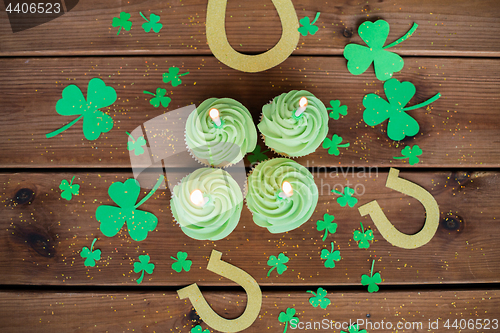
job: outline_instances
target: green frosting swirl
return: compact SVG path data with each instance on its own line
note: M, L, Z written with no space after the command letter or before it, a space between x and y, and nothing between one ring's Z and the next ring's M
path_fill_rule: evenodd
M256 167L248 178L248 193L246 198L248 207L253 214L253 219L256 224L262 227L266 227L272 233L279 233L289 231L297 228L309 220L315 210L318 200L318 190L311 173L303 166L289 159L283 158L275 158L259 164ZM281 192L281 186L284 181L288 181L292 185L293 193L290 197L284 199L279 196Z
M243 205L243 195L241 189L229 173L221 169L207 168L200 168L182 179L180 183L173 188L173 196L170 202L172 214L181 227L182 231L189 237L199 240L219 240L229 235L236 227L239 221ZM195 205L190 198L191 193L196 189L200 190L209 201L202 207Z
M185 133L186 144L196 158L201 162L207 165L222 167L228 166L237 163L243 158L246 153L251 152L255 149L257 142L257 132L253 120L249 111L240 103L234 99L226 98L218 99L214 98L210 98L201 103L190 115L187 119ZM218 128L208 113L213 107L219 110L222 126Z
M283 153L291 157L305 156L315 151L324 140L328 132L328 113L323 103L310 92L303 90L299 91L293 90L288 93L284 93L277 97L270 103L263 106L261 122L257 126L265 138L265 144L279 153ZM308 104L305 111L298 118L294 116L295 112L299 107L300 98L304 96L308 99Z

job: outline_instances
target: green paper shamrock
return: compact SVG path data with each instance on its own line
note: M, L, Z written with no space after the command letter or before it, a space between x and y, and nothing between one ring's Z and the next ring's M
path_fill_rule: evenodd
M350 143L348 143L341 145L340 144L342 141L344 139L336 134L334 134L332 138L333 139L326 138L323 142L322 147L326 149L328 149L328 152L331 156L333 153L333 155L337 156L341 153L340 152L338 148L346 148L350 146Z
M384 91L387 97L388 101L375 94L369 94L364 97L363 102L365 109L363 115L363 119L367 125L372 126L378 125L389 118L387 129L387 134L391 140L401 140L408 136L413 136L417 134L419 130L419 123L405 112L420 108L433 102L441 97L440 92L425 102L409 107L405 108L405 106L411 99L415 95L416 91L415 87L412 83L407 81L401 82L394 78L384 82Z
M317 231L321 231L325 230L325 233L321 241L325 241L329 232L332 234L336 233L337 225L336 223L332 223L335 218L333 215L325 214L324 215L324 220L318 220L317 223Z
M344 115L343 116L347 115L347 109L348 109L346 105L341 105L341 104L340 100L331 100L330 102L331 108L326 108L326 110L332 110L330 111L329 116L335 120L338 120L340 117L340 115Z
M167 96L166 98L165 95L167 91L166 89L157 88L156 93L156 94L147 91L143 91L143 93L148 94L155 96L153 99L152 97L149 103L155 107L160 107L160 103L166 109L171 101L171 98Z
M253 152L248 155L247 158L250 163L253 164L255 163L264 161L268 159L267 155L263 154L269 151L269 149L264 151L261 151L261 147L258 145L257 145Z
M399 72L404 67L404 61L400 56L386 49L390 48L399 44L411 36L418 26L415 22L412 27L405 35L394 42L384 47L386 41L390 30L389 24L383 20L379 20L373 23L368 21L361 24L358 30L359 35L368 47L356 44L348 44L345 48L343 54L348 61L347 67L350 73L354 75L359 75L365 72L373 61L376 76L378 80L384 81L390 79L395 72Z
M309 32L311 35L315 35L316 33L319 29L318 27L314 25L318 19L320 15L320 11L319 13L318 11L312 23L310 20L307 16L303 18L299 21L302 26L298 28L298 30L301 34L303 36L307 36Z
M347 333L367 333L367 331L363 329L364 330L359 330L358 325L356 324L352 325L351 325L348 330L349 332ZM346 333L348 332L341 331L341 333Z
M142 282L144 276L144 272L149 273L147 274L152 274L155 267L154 263L149 263L150 259L150 255L139 255L139 262L134 262L134 267L133 272L138 273L142 271L141 277L135 281L139 284Z
M93 250L94 245L97 239L96 237L92 242L90 250L86 247L83 247L81 252L80 254L82 258L86 258L84 265L87 267L93 267L96 265L95 261L101 259L101 250L97 249Z
M191 333L209 333L211 332L207 329L203 330L202 326L200 325L196 325L198 326L193 327L190 332Z
M177 258L172 257L170 258L176 261L176 262L171 265L171 268L178 273L180 273L183 269L187 272L189 272L191 268L192 262L191 260L186 260L188 256L187 252L183 252L179 251L178 253L177 251Z
M73 181L75 177L74 175L70 183L69 184L67 180L62 180L60 185L59 186L60 190L62 190L61 197L69 201L70 200L72 199L72 195L79 195L79 191L80 185L74 184L76 185L73 185Z
M414 165L420 162L419 157L417 156L422 155L422 151L420 147L417 145L415 145L410 148L409 146L406 146L401 152L403 156L401 157L392 157L395 159L404 159L409 158L409 161L408 161L410 165Z
M130 31L132 26L132 22L127 20L129 20L131 16L131 14L125 12L121 12L120 14L120 18L114 17L112 21L112 26L115 27L120 27L119 32L118 30L117 36L120 33L122 28L127 31Z
M96 218L101 224L100 229L103 234L108 237L114 237L120 230L126 221L129 234L132 239L136 241L141 241L146 239L149 231L153 231L156 227L158 220L156 216L149 212L138 210L139 207L150 198L161 184L163 180L161 176L154 187L139 203L135 204L140 193L140 187L138 182L134 179L127 179L124 183L118 182L113 183L108 189L108 193L110 197L119 207L104 205L99 206L96 211Z
M273 255L269 257L269 259L267 263L267 265L272 267L268 272L267 276L269 277L272 271L276 268L279 275L280 275L287 270L287 266L285 265L289 260L289 259L284 253L280 253L277 258Z
M134 151L135 156L139 156L143 154L145 151L143 147L146 146L146 141L144 137L145 136L138 137L137 140L128 132L125 133L132 139L132 142L128 141L127 146L128 151Z
M354 231L354 237L353 235L354 240L358 242L358 247L361 248L368 248L371 246L370 245L369 241L373 241L374 237L373 232L372 230L367 230L365 231L362 223L360 221L362 231L361 232L358 230Z
M380 273L376 272L374 276L373 271L375 260L373 260L371 271L371 275L370 277L366 275L362 275L361 282L363 286L369 285L368 286L368 292L372 293L375 292L379 291L379 288L377 284L379 284L382 282Z
M337 202L341 207L345 207L347 205L352 208L353 207L357 204L358 201L359 200L351 195L355 194L355 190L350 188L351 187L345 187L344 192L344 193L334 190L331 191L336 194L342 196L338 198L337 197Z
M153 13L150 14L150 19L148 20L140 11L140 15L148 22L145 22L142 26L142 27L146 33L150 32L152 29L155 33L159 33L163 26L160 22L159 24L160 16L156 15Z
M331 302L327 297L326 299L327 292L326 290L322 288L318 288L316 294L312 291L307 291L307 292L312 294L316 297L311 297L309 300L310 304L314 307L318 307L319 306L323 309L324 309L328 308L326 307L331 304Z
M166 83L171 82L172 86L175 87L179 86L182 82L183 81L179 78L182 76L189 74L189 72L184 73L179 75L180 68L176 67L170 67L168 71L168 73L164 73L163 76L163 82Z
M324 266L327 268L334 268L335 266L335 261L340 261L341 259L340 253L338 250L334 252L334 244L335 243L331 242L331 251L326 250L328 249L323 249L321 252L321 259L326 259Z
M84 135L87 140L95 140L99 137L101 133L107 133L113 128L113 119L108 115L98 110L111 105L116 101L117 97L115 89L106 85L103 80L94 77L89 83L87 91L87 102L80 89L75 85L70 85L65 88L62 93L62 98L56 103L56 113L66 116L81 115L66 126L46 135L47 138L51 138L59 134L69 128L83 117L83 131Z
M299 319L296 317L293 316L296 314L296 310L293 308L287 308L286 311L286 313L281 311L278 318L279 322L284 323L285 325L283 333L286 333L288 327L288 323L291 323L293 319L296 325L297 323L298 325Z

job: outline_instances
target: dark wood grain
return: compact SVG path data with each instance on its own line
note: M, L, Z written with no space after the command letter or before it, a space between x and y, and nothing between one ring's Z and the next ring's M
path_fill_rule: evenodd
M361 76L353 76L347 71L344 59L337 57L289 58L282 66L260 74L236 73L228 70L212 57L166 57L92 58L47 58L35 59L17 58L0 60L0 116L0 165L5 168L120 167L130 167L126 130L130 132L145 122L167 112L193 103L198 105L208 97L230 97L242 102L252 113L257 124L263 105L279 94L295 89L308 89L329 106L330 100L338 99L348 107L348 114L337 121L330 119L329 137L336 133L352 146L341 150L341 156L330 155L320 146L316 152L297 160L307 166L408 166L407 160L394 160L393 156L400 156L403 146L418 144L423 151L421 162L414 167L498 167L500 163L500 112L498 100L500 93L500 60L425 58L407 58L404 70L397 75L397 79L411 81L416 87L416 95L408 105L420 103L440 92L442 97L427 107L408 112L420 123L420 134L399 142L389 140L385 132L386 123L373 127L366 125L363 120L363 97L369 93L377 93L386 98L383 92L383 82L377 81L371 69ZM86 93L88 83L92 77L100 77L117 91L118 99L114 105L103 110L114 119L114 129L92 142L83 137L81 121L57 137L47 139L44 135L67 124L76 117L65 117L56 113L55 106L64 88L75 83ZM154 91L159 87L167 88L172 101L168 109L151 107L148 96L143 91ZM191 73L182 77L183 84L175 88L162 82L162 75L171 66L177 66Z
M104 1L86 0L80 2L74 9L53 21L28 30L13 33L2 4L0 14L0 55L19 56L36 55L91 55L210 54L205 35L205 20L207 1L190 0L166 2L158 0L152 1L136 0L126 1L110 0ZM483 56L498 56L500 51L500 7L496 0L471 1L467 0L440 0L356 1L343 0L339 1L293 0L299 19L305 16L313 18L318 11L322 13L316 25L320 28L318 34L301 37L295 54L309 54L313 55L342 54L344 46L350 42L362 42L357 33L358 25L367 20L385 19L390 23L391 31L388 39L389 43L404 35L415 21L419 26L417 32L409 39L393 49L399 53L409 55ZM248 53L259 53L274 47L281 35L281 25L276 11L270 0L253 1L228 1L226 20L228 40L237 51ZM143 12L147 17L151 12L160 15L163 28L158 35L153 32L145 33L141 26L145 21L138 12ZM129 32L123 31L117 36L118 29L111 26L113 17L118 17L121 11L131 13L132 28Z
M59 185L62 179L71 179L74 174L62 173L21 173L0 175L1 192L0 225L0 278L6 284L91 285L122 285L135 286L139 274L133 273L133 263L139 255L148 254L157 266L153 275L145 277L143 285L179 286L191 281L206 285L227 285L228 281L205 269L213 248L223 252L222 259L247 271L262 285L360 285L361 274L368 274L372 263L372 259L376 259L375 270L381 272L384 284L435 284L500 282L500 259L498 226L500 173L496 172L429 172L401 171L401 177L419 184L436 198L441 213L439 229L430 243L418 249L408 250L395 247L384 240L369 217L361 217L356 207L376 199L388 217L401 232L412 234L420 230L425 220L424 208L417 201L385 187L387 172L370 168L365 174L343 170L347 174L319 172L314 174L321 194L315 213L306 224L288 233L272 234L254 224L248 209L244 206L240 222L232 234L221 241L196 241L184 235L171 216L168 190L160 190L140 208L153 213L159 218L158 227L142 243L131 240L125 226L116 237L106 238L99 230L100 224L94 217L99 204L115 205L106 192L111 183L131 177L130 173L83 172L76 174L75 183L81 185L80 194L68 202L60 197ZM349 185L359 192L359 202L354 208L340 207L330 189ZM102 250L102 260L93 268L85 268L80 253L84 245L89 248L94 238L98 238L95 247ZM354 230L360 229L360 221L366 227L374 230L375 240L369 249L359 249L353 238ZM274 272L268 277L267 259L282 252L289 256L288 270L280 276ZM322 242L324 232L316 230L316 221L322 219L325 213L333 214L338 225L337 232ZM186 251L193 262L191 272L179 274L170 269L177 251ZM331 248L331 241L340 252L342 259L334 269L325 268L320 257L321 249Z

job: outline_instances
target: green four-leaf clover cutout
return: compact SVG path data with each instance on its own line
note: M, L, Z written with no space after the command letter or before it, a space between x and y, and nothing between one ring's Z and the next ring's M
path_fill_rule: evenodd
M366 108L363 113L363 119L368 126L375 126L380 124L385 120L389 119L387 126L387 131L388 137L392 140L401 140L408 136L413 136L417 134L419 130L419 124L415 119L405 112L428 105L441 97L440 92L425 102L409 107L404 108L406 105L416 93L415 87L412 83L407 81L401 82L394 78L384 82L384 91L388 101L375 94L369 94L364 97L362 105Z
M84 265L87 267L93 267L96 265L95 261L97 261L101 259L101 250L97 249L93 250L94 245L97 240L97 238L95 238L92 243L91 246L90 251L87 247L83 247L81 252L80 254L82 258L86 258Z
M128 132L125 133L130 137L132 141L128 141L127 146L128 151L134 151L135 156L139 156L142 155L145 151L143 147L147 146L146 145L146 141L144 137L145 136L141 136L136 139Z
M149 33L152 29L155 33L159 33L163 26L159 21L161 17L153 13L150 14L150 16L149 21L140 11L140 15L148 22L145 22L142 26L145 32Z
M297 311L293 308L288 308L287 307L286 312L280 312L279 316L278 318L279 322L286 324L285 325L283 333L286 333L288 326L288 324L293 322L296 326L300 320L296 317L294 317Z
M152 274L155 267L155 265L151 263L149 263L150 259L150 255L140 255L139 258L139 262L134 262L134 267L133 272L138 273L142 271L141 277L135 281L139 284L142 282L144 276L144 272L149 273L147 274Z
M203 330L203 329L201 325L196 325L198 326L193 327L190 332L191 333L210 333L210 330L208 329Z
M171 265L171 268L178 273L180 273L183 269L187 272L189 272L191 268L192 262L191 260L186 260L188 256L187 252L183 252L179 251L178 253L177 251L177 258L171 257L175 262Z
M130 30L132 26L132 22L127 20L129 20L131 16L131 14L125 12L121 12L119 16L121 16L119 18L115 17L113 18L112 22L112 26L115 27L120 27L117 34L118 36L122 28L127 31L131 31Z
M341 207L345 207L347 205L352 208L353 207L357 204L358 201L359 200L351 195L355 194L355 190L350 188L351 187L345 187L344 189L344 193L338 191L334 189L331 191L334 193L341 196L337 198L337 202Z
M71 200L73 195L79 195L79 193L80 185L75 184L74 186L73 183L75 177L74 175L70 183L69 184L67 180L62 180L60 185L59 186L59 187L62 192L61 193L61 198L68 200L68 201Z
M150 104L157 108L158 106L159 108L160 104L165 108L167 108L171 102L171 98L167 96L165 96L167 91L166 89L158 88L157 87L156 93L152 93L147 91L143 91L143 93L151 95L155 96L154 97L150 99Z
M404 67L404 60L397 54L386 50L397 45L411 36L418 26L415 22L412 27L405 35L394 42L384 47L386 41L390 30L389 24L383 20L379 20L373 23L368 21L361 24L358 29L359 37L369 46L364 46L356 44L348 44L345 48L343 54L348 61L347 67L350 73L354 75L359 75L365 72L373 62L377 79L384 81L390 79L395 72L399 72Z
M289 260L289 259L284 253L280 253L277 258L273 255L269 257L269 259L267 263L268 266L271 266L271 269L268 271L267 276L269 277L271 273L275 268L280 276L283 273L287 270L287 266L285 265Z
M328 249L323 249L321 252L321 259L326 260L324 264L325 268L334 268L336 264L335 263L336 260L337 262L341 260L340 252L338 250L334 251L334 244L335 243L331 242L331 251L326 250Z
M140 187L138 182L134 179L127 179L124 183L118 182L113 183L108 189L108 193L110 197L119 207L104 205L99 206L96 211L96 218L101 224L100 229L103 234L108 237L116 236L126 221L129 234L132 239L136 241L141 241L147 238L148 232L152 231L156 228L158 220L156 216L149 212L138 210L139 207L151 197L161 184L163 180L161 176L154 187L140 202L136 204L138 198L140 193Z
M313 21L311 22L310 23L310 18L306 16L299 21L302 26L298 28L299 34L300 32L302 36L307 36L309 32L311 35L315 35L316 33L319 29L318 27L314 25L318 19L320 15L320 12L317 12L315 17Z
M317 231L321 231L325 230L325 233L322 239L323 242L327 237L329 232L333 235L336 231L337 227L337 223L333 223L333 220L336 218L332 215L326 214L324 214L324 220L318 220L317 223Z
M331 100L330 102L331 108L326 108L326 110L332 110L329 114L330 118L332 118L337 121L340 117L340 115L344 115L343 116L347 115L347 111L348 107L345 105L341 105L341 104L340 100Z
M183 81L179 78L182 76L189 74L189 72L183 73L184 74L179 74L180 69L177 67L170 67L168 71L168 73L164 73L163 76L163 82L166 83L171 82L172 86L175 87L179 86L182 82Z
M314 307L318 307L319 305L322 309L326 309L328 305L332 304L331 303L330 299L326 298L327 292L326 290L320 287L315 294L313 291L306 291L309 293L313 294L314 296L309 299L310 304Z
M379 291L379 288L377 284L379 284L382 282L380 273L376 272L378 273L373 274L373 271L375 260L373 260L371 270L371 276L363 275L362 274L361 282L363 286L367 286L368 284L368 292L372 293L375 292Z
M407 146L401 151L402 157L392 157L395 159L409 159L408 161L410 165L414 165L420 162L419 157L417 156L422 155L422 151L420 147L417 145L415 145L410 148L411 147Z
M247 158L250 163L253 164L255 163L264 161L268 159L267 155L264 154L269 151L271 151L269 149L264 151L261 151L261 148L262 149L260 145L257 145L253 152L248 155Z
M331 156L332 154L336 156L340 155L340 150L337 148L346 148L350 146L350 143L343 144L341 145L342 140L344 139L336 134L333 134L332 139L326 138L323 142L322 147L329 150L328 151L328 152Z
M348 329L348 333L367 333L367 331L363 329L364 330L359 330L359 328L357 324L353 324L355 325L351 325ZM345 331L341 331L341 333L346 333Z
M61 115L68 116L81 115L74 120L60 129L46 135L47 138L51 138L57 135L71 127L78 121L83 118L83 131L84 135L87 140L95 140L99 137L101 133L107 133L113 128L113 119L108 115L98 110L111 105L116 101L117 97L115 89L106 85L103 80L94 77L89 83L87 91L87 101L80 90L76 85L70 85L65 88L62 93L62 98L56 103L56 112Z
M362 231L356 230L355 229L354 234L353 236L354 240L358 242L358 247L361 248L369 248L370 246L370 242L368 241L373 241L374 237L373 232L372 230L365 230L362 223L360 221Z

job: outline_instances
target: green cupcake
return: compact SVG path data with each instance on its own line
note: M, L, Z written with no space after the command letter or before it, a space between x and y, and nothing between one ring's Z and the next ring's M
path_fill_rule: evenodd
M236 227L240 219L243 203L243 195L241 190L237 183L228 172L221 169L207 168L200 168L182 179L179 184L174 187L173 191L173 195L170 202L172 214L181 227L181 230L189 237L199 240L219 240L229 235ZM191 195L196 191L202 196L201 202Z
M264 138L265 144L277 153L287 157L298 157L307 155L314 152L320 145L328 134L328 113L324 104L310 92L303 90L299 91L293 90L288 93L284 93L272 100L272 102L263 106L261 120L258 127ZM299 102L302 97L306 97L308 103L303 113L299 116L295 116L296 110L300 107Z
M318 200L318 190L312 175L305 167L287 158L275 158L261 163L256 166L249 176L247 182L247 192L246 200L247 206L253 215L253 220L258 226L265 227L272 233L280 233L296 229L309 220L315 210ZM288 197L283 197L282 184L287 181L291 186L293 190L293 194Z

